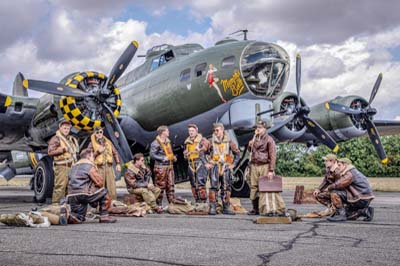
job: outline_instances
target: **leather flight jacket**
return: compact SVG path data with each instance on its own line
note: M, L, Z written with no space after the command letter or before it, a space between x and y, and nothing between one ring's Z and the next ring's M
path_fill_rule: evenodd
M274 171L276 162L276 146L274 141L271 136L270 137L267 133L261 135L255 136L252 146L250 147L249 148L251 152L251 163L254 164L258 165L269 164L269 169L270 171Z
M151 179L151 170L146 167L137 168L133 164L133 163L128 166L128 167L125 172L124 176L126 185L128 190L131 189L143 188L147 188L149 183Z
M155 164L157 165L161 165L168 166L172 165L172 161L168 159L166 159L167 157L167 155L157 139L151 143L150 151L150 155L151 159L155 160ZM167 144L169 141L170 140L167 140Z
M330 168L331 169L327 168L325 169L325 173L324 178L322 182L318 188L318 190L322 191L326 190L328 186L332 184L337 180L340 178L340 174L339 170L336 165L336 167Z
M92 162L87 159L80 159L77 163L73 165L69 173L68 194L85 193L89 194L97 190L103 186L103 177L98 173L97 169Z
M360 200L371 200L375 197L372 192L372 189L368 181L366 176L359 171L352 165L348 165L346 169L341 172L341 177L336 181L332 184L328 186L328 191L337 190L345 190L347 195L347 201L353 203L351 202L356 202Z

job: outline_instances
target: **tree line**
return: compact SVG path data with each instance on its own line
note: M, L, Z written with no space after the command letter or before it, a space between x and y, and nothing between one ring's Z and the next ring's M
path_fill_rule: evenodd
M386 165L382 165L373 146L368 138L358 138L345 142L339 143L340 148L338 154L338 158L346 157L352 160L354 166L356 167L368 177L400 177L400 135L396 136L390 136L380 137L390 162ZM317 147L314 151L311 151L303 144L288 143L290 144L281 144L277 145L277 157L276 174L284 176L295 176L299 177L314 176L324 176L324 164L322 158L325 154L332 153L330 149L323 145Z

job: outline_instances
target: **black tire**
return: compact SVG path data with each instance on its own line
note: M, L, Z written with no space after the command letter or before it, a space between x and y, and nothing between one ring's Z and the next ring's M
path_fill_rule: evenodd
M234 171L232 178L231 193L232 197L247 198L249 197L250 193L250 189L245 179L245 171L249 163L245 162L241 165L241 166Z
M36 202L41 203L45 202L47 198L51 198L53 193L54 181L53 162L50 157L46 156L40 160L38 164L35 169L33 180L34 198Z

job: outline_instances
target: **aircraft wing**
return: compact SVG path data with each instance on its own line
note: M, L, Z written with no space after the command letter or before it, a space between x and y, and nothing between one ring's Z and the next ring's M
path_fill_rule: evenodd
M10 96L0 93L0 151L20 150L25 151L31 151L32 149L30 146L32 140L26 134L31 126L33 118L36 112L39 101L39 99L20 96Z
M392 135L399 135L400 133L400 120L375 120L373 121L378 131L381 136Z

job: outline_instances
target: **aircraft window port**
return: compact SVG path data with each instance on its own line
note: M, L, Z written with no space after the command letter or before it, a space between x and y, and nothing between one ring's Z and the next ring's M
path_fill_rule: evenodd
M151 66L151 71L153 71L158 68L160 59L158 56L156 59L155 57L152 61Z
M17 112L21 112L23 108L23 103L21 102L16 102L14 106L14 111Z
M180 75L180 80L181 82L186 81L190 79L190 68L183 70Z
M202 76L205 72L206 66L207 68L207 63L200 63L202 64L198 64L195 68L196 77Z
M222 68L226 68L233 67L235 63L235 56L231 56L224 58L222 61L221 66Z

